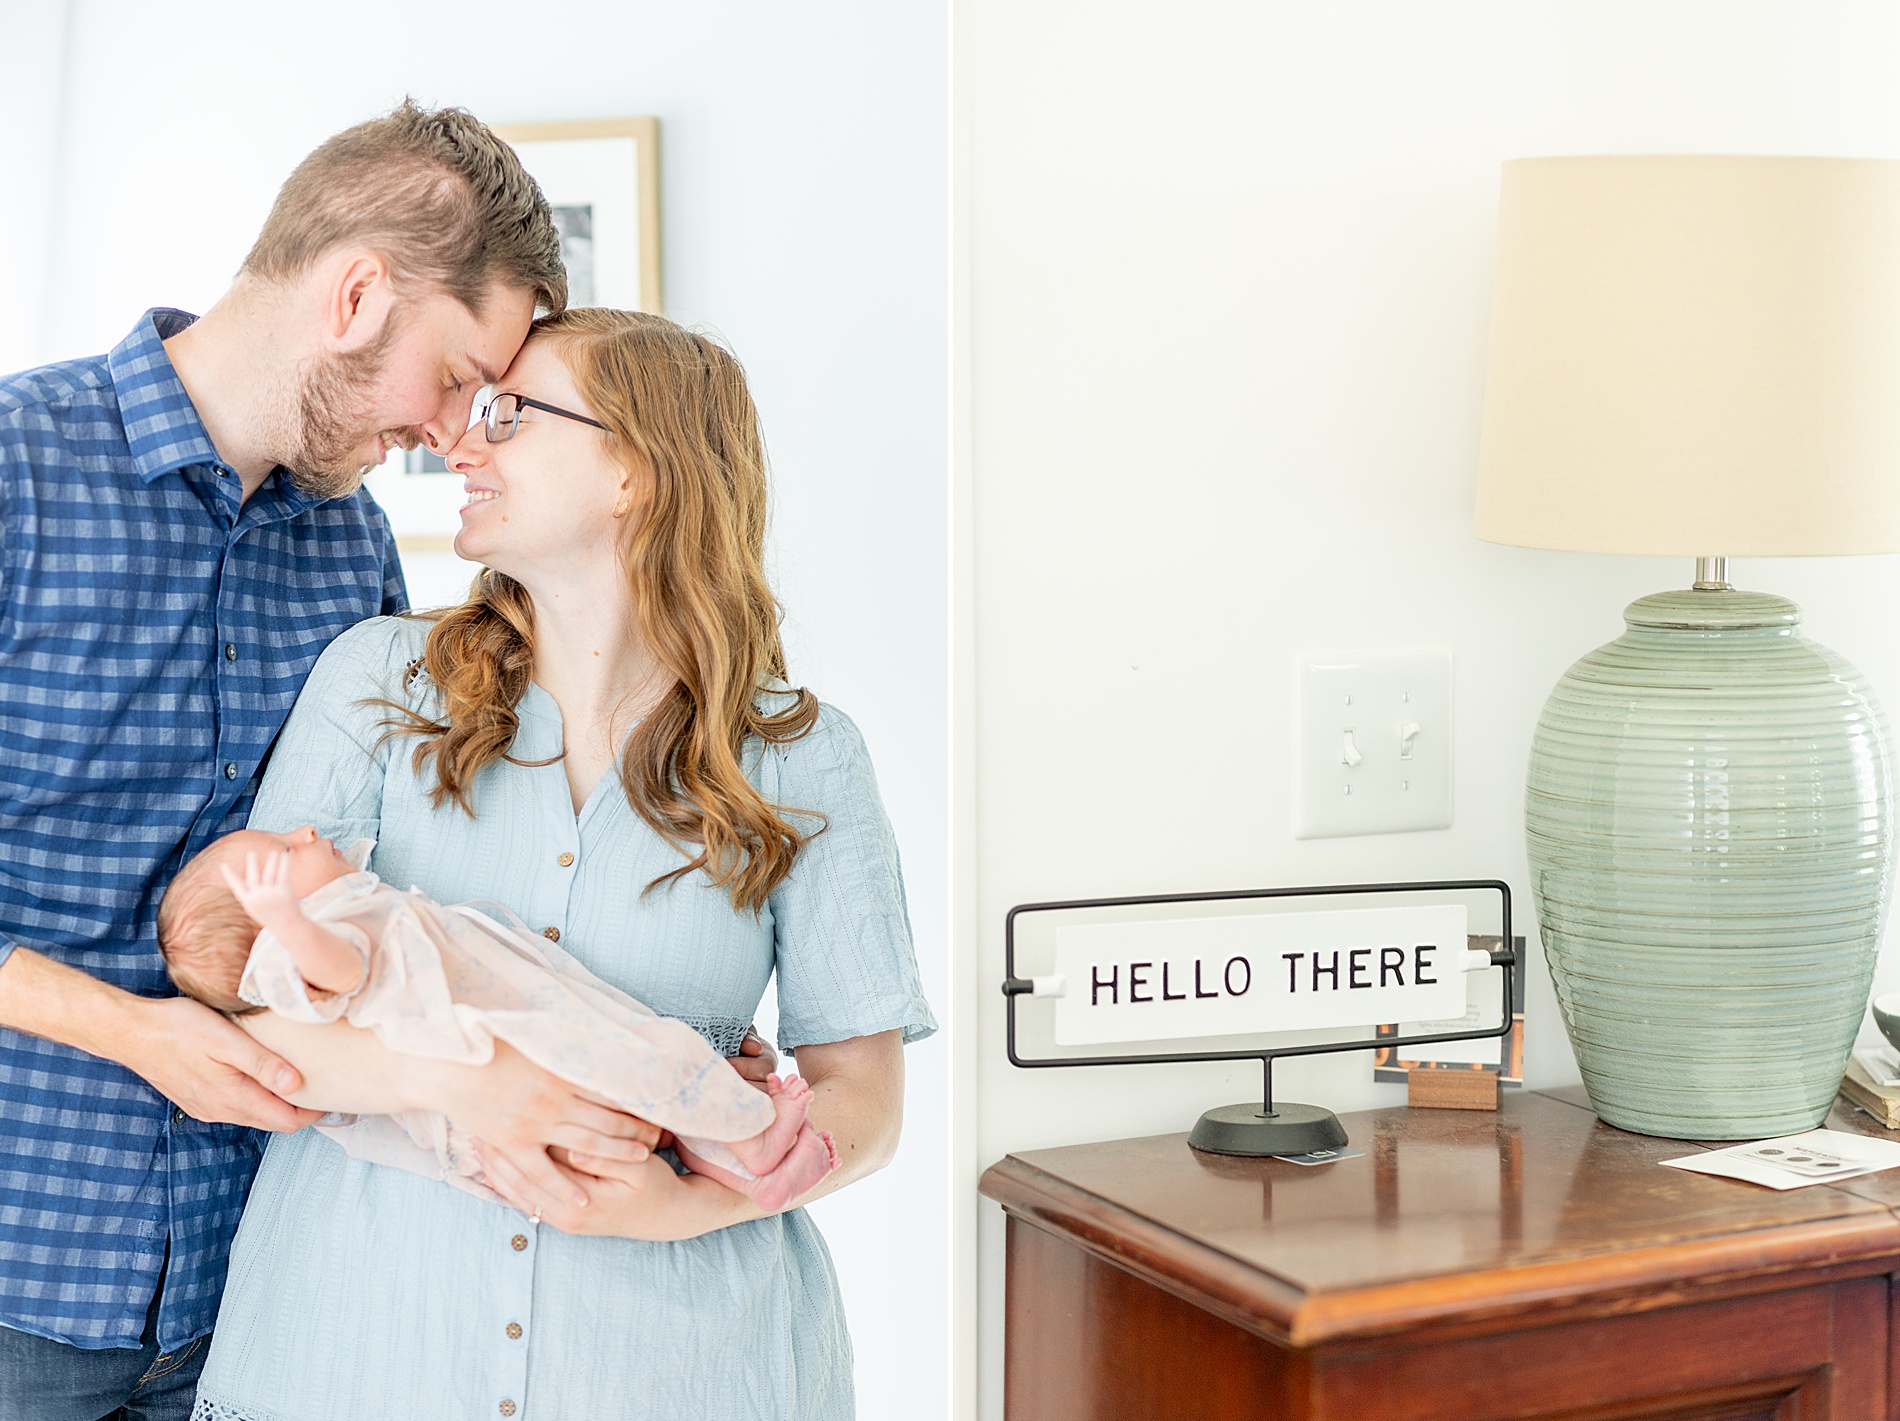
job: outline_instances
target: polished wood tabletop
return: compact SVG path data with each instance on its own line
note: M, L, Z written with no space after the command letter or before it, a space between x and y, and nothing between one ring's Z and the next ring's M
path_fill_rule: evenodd
M1864 1277L1889 1271L1900 1246L1900 1171L1783 1192L1663 1167L1658 1162L1712 1146L1629 1134L1600 1123L1580 1091L1509 1092L1500 1111L1377 1110L1341 1116L1359 1157L1316 1167L1199 1153L1179 1134L1027 1152L1007 1157L985 1173L981 1190L1022 1221L1075 1244L1237 1325L1296 1347L1425 1330L1459 1334L1768 1292L1793 1269L1812 1281ZM1888 1133L1843 1103L1829 1125L1862 1133Z

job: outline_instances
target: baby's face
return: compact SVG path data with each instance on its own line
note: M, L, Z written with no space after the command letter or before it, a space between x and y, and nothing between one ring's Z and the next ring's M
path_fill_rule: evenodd
M239 831L219 841L222 860L242 875L246 854L289 854L289 886L299 899L354 871L330 840L320 837L314 827L307 825L290 833L272 833L256 830Z

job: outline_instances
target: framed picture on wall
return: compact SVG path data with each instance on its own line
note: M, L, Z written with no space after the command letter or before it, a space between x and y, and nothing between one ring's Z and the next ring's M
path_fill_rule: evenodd
M605 306L658 312L661 308L659 181L659 120L653 116L493 126L495 133L511 145L547 197L555 219L568 276L570 306ZM451 590L458 597L472 569L455 559L451 549L463 493L440 456L421 448L393 455L371 479L371 491L391 517L415 600L420 605Z
M547 197L559 228L569 277L569 305L595 305L657 312L661 310L660 228L658 167L659 121L654 116L496 126L494 131L512 146Z

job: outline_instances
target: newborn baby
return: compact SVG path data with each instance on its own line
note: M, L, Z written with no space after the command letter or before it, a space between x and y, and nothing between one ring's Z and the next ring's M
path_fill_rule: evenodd
M292 1020L322 1024L343 1017L399 1053L473 1064L488 1062L499 1038L554 1074L674 1133L684 1163L776 1211L820 1182L838 1163L831 1137L805 1123L812 1093L802 1080L770 1077L766 1094L743 1081L694 1029L650 1010L517 921L505 923L466 905L440 905L418 891L398 891L362 868L370 844L354 845L348 858L308 826L288 835L244 830L218 839L184 865L160 903L158 937L171 977L183 992L222 1012L239 1016L265 1007ZM398 1116L328 1115L316 1125L359 1158L427 1174L494 1201L463 1135L440 1114L413 1112Z

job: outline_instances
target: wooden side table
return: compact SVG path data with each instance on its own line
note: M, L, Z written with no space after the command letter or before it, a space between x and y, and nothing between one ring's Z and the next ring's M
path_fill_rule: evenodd
M1241 1417L1295 1421L1611 1421L1739 1421L1900 1418L1890 1272L1900 1271L1900 1171L1785 1193L1657 1166L1700 1146L1627 1134L1599 1123L1579 1091L1512 1094L1499 1112L1384 1110L1343 1116L1359 1158L1317 1167L1198 1154L1178 1134L1011 1155L986 1172L981 1189L1008 1211L1007 1414L1009 1421L1218 1421ZM1872 1121L1841 1105L1830 1125L1880 1134Z

